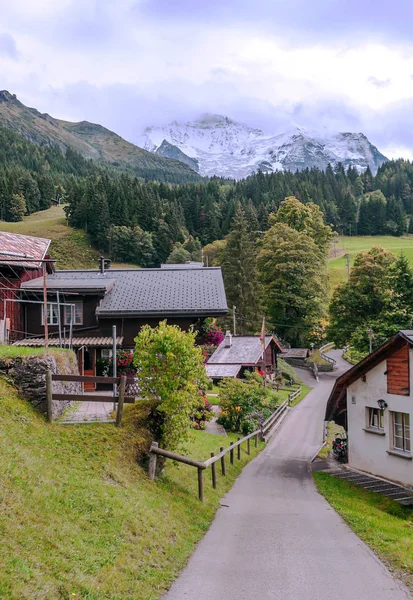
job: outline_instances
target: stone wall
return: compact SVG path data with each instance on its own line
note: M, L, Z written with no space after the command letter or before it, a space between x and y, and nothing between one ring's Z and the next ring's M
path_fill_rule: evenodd
M49 367L53 374L68 374L79 375L75 354L71 351L62 351L50 350L49 356L27 356L8 358L0 358L0 374L7 377L23 397L33 404L43 414L47 413L46 392L46 372ZM81 393L81 384L74 382L53 382L53 393ZM57 418L70 406L72 402L53 401L53 418Z

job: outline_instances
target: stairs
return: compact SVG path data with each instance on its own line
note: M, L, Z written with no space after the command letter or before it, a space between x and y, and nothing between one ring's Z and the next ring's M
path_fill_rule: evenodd
M396 484L361 472L344 466L340 467L334 466L325 470L329 474L336 477L350 482L372 492L379 493L403 505L409 506L413 506L413 491Z

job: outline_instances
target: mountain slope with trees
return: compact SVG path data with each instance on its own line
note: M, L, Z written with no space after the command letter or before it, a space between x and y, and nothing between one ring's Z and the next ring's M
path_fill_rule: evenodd
M77 123L68 122L54 118L47 114L43 114L33 108L27 107L8 91L4 90L0 92L0 125L21 135L28 140L42 146L55 146L65 153L69 148L85 158L105 162L109 164L131 170L140 177L165 181L176 182L196 181L200 178L189 166L178 161L153 154L125 140L113 132L100 125L84 121Z

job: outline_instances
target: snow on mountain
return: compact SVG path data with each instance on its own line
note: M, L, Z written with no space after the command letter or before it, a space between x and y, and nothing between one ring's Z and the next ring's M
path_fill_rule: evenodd
M374 174L387 159L369 141L363 133L342 133L322 135L299 128L280 134L268 133L234 121L225 116L208 114L193 122L181 123L175 121L168 125L146 128L140 143L146 150L185 162L204 176L216 175L236 179L244 178L259 170L268 173L278 170L300 170L314 167L324 170L329 163L334 167L340 162L346 166L353 165L361 172L369 166Z

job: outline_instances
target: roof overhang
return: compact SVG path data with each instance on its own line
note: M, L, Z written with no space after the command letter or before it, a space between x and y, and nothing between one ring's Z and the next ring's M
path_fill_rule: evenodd
M336 380L335 384L328 400L325 415L325 420L329 421L334 419L346 411L346 393L348 386L356 381L380 363L389 355L391 351L399 349L407 344L413 348L413 339L404 332L400 330L397 334L358 363L351 368Z
M76 348L79 348L83 346L87 347L102 348L112 348L113 344L113 338L109 336L105 337L90 337L87 336L83 337L73 337L71 345ZM25 339L14 342L13 346L36 347L45 347L45 338L27 338ZM59 339L55 338L50 338L47 344L51 347L59 347L60 345ZM117 337L116 342L117 346L122 346L123 342L123 337Z

